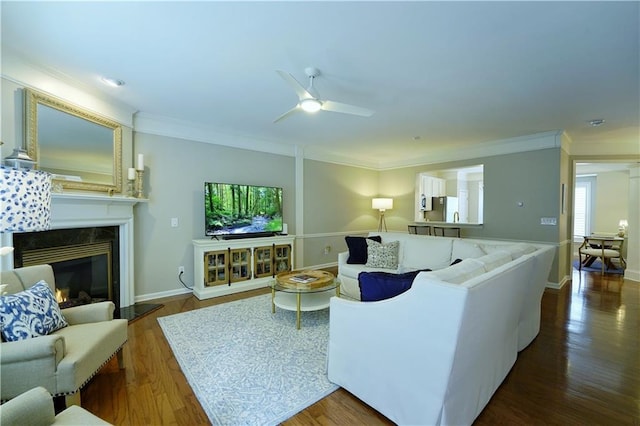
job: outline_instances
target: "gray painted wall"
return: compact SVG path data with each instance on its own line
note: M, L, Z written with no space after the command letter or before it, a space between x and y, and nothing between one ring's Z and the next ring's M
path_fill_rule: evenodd
M484 164L484 225L480 228L469 228L462 231L465 237L533 241L558 243L558 226L540 226L540 217L555 217L559 219L560 207L559 202L560 186L559 182L560 152L559 148L504 155L440 164L433 164L380 172L381 193L394 198L394 209L386 216L396 230L406 231L407 223L412 222L413 212L415 176L420 172L448 168L468 166L480 163ZM524 202L524 207L516 206L519 201Z
M379 172L373 170L334 164L311 160L304 160L304 240L297 243L304 244L304 266L323 265L337 262L337 254L346 250L344 235L366 234L368 231L378 229L378 212L371 208L371 198L377 196Z
M184 280L189 286L193 286L193 249L192 240L204 238L204 201L203 190L205 181L266 185L283 187L284 221L289 225L289 233L295 233L295 202L294 159L289 157L141 133L135 133L135 152L145 154L145 193L149 201L135 206L135 296L171 291L181 287L177 279L177 266L185 266ZM176 229L170 226L170 218L178 218L179 225Z
M468 166L482 163L484 167L484 225L479 228L463 228L462 237L487 239L518 240L558 244L566 238L566 231L560 229L562 224L560 197L561 188L560 179L563 151L559 148L502 155L442 164L433 164L380 172L380 193L394 198L394 209L388 213L387 220L395 230L406 231L408 223L413 221L414 188L416 174L420 172ZM549 278L554 282L558 282L569 273L567 262L557 258ZM557 219L558 226L540 226L540 217L553 217ZM524 202L524 207L518 207L518 202Z

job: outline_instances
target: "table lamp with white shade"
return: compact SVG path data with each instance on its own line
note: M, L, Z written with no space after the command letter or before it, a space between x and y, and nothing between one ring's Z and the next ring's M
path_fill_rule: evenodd
M628 222L626 219L622 219L619 222L618 235L619 237L623 237L627 234L626 233L628 226Z
M384 226L384 231L387 232L387 228L385 218L385 211L393 208L393 198L372 198L372 208L379 210L380 213L378 231L381 232Z

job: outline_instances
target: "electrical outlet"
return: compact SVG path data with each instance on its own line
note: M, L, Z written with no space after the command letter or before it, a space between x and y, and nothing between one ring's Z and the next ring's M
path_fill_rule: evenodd
M331 250L331 246L325 246L324 251L324 255L328 255L329 254Z
M171 218L170 223L172 228L173 227L178 227L179 221L178 223L178 218Z
M185 267L183 266L179 266L178 269L178 275L183 274L185 271Z

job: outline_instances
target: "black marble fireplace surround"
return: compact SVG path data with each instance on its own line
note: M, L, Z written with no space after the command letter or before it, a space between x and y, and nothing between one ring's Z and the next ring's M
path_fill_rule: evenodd
M59 249L54 251L70 251L78 254L70 254L71 258L63 261L49 261L45 250L43 256L37 255L36 264L51 263L56 277L56 284L58 288L67 290L69 299L67 306L108 300L112 300L116 306L116 317L120 310L120 280L119 227L113 226L83 228L54 230L39 232L13 234L14 258L14 267L21 267L25 265L34 264L31 254L47 249ZM93 247L99 247L96 253L92 253Z

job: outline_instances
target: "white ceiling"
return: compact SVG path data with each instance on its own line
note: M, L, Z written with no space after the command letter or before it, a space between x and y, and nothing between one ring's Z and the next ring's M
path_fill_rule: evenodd
M30 63L123 102L138 111L135 120L169 121L209 130L219 139L294 146L354 163L383 167L430 155L438 150L466 150L470 145L563 129L575 144L619 144L638 147L640 128L640 63L639 2L141 2L2 2L2 48L17 52ZM273 120L296 104L297 96L275 71L288 71L306 87L304 68L313 65L323 72L314 84L322 97L375 110L369 118L327 112L295 115L274 125ZM127 84L117 89L101 85L100 75L124 80ZM592 128L587 121L600 117L607 123Z

